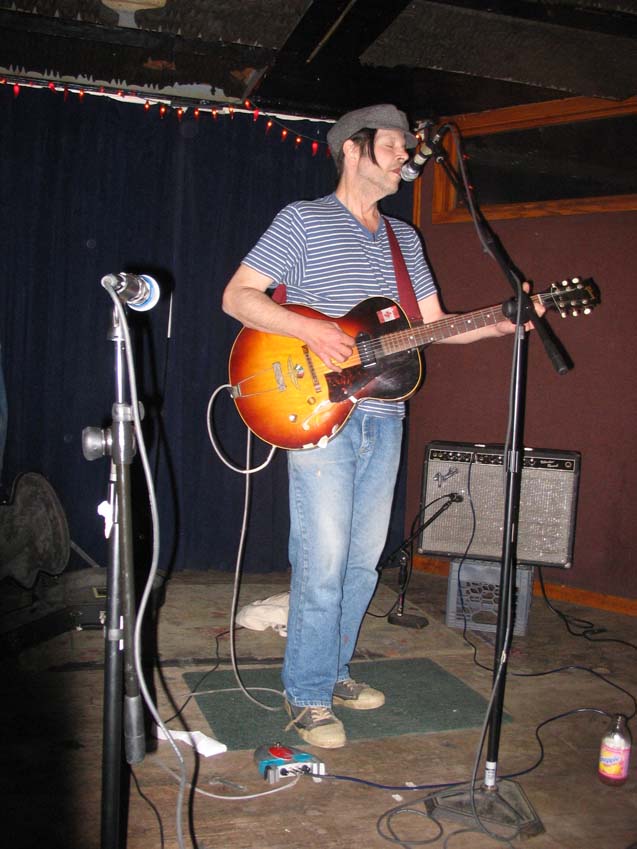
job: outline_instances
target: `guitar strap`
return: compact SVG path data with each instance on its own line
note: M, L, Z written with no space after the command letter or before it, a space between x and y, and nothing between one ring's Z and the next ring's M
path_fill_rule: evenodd
M399 297L399 301L403 309L411 321L418 321L422 322L422 317L410 277L396 236L387 217L384 217L388 237L391 249Z
M272 300L279 304L285 304L287 299L287 286L283 283L281 283L276 286L272 295Z

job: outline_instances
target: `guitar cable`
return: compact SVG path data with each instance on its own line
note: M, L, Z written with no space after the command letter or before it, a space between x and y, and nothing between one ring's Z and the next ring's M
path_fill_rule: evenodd
M278 706L267 705L254 697L242 681L238 667L235 642L236 618L240 588L241 569L247 531L251 494L251 485L250 475L263 470L270 464L276 450L276 446L272 446L265 461L260 465L254 468L249 467L252 453L252 432L247 428L245 468L241 469L232 463L222 451L216 439L212 425L212 414L216 397L222 390L231 388L229 384L223 384L213 391L208 404L206 417L208 434L215 453L226 466L237 473L245 476L245 485L244 504L240 536L235 564L232 600L231 604L229 629L230 657L233 672L239 688L250 701L266 710L274 712L284 709L282 705ZM280 691L268 688L255 688L276 694L283 699L285 695Z
M264 469L270 464L276 450L276 446L271 446L271 450L263 463L255 468L250 468L249 461L251 450L251 432L248 428L247 444L246 465L244 469L239 468L231 462L222 450L217 441L212 424L212 415L215 402L218 394L224 389L231 390L231 384L224 384L218 387L213 392L209 400L206 417L208 435L214 450L218 457L228 468L237 473L248 476Z

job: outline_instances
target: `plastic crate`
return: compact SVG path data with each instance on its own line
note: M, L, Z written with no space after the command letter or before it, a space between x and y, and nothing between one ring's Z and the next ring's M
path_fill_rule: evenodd
M486 561L472 560L452 560L448 580L448 589L446 615L446 623L449 627L462 629L466 621L467 629L479 631L496 631L500 597L500 564ZM534 567L530 566L517 566L516 573L516 585L514 597L514 635L525 635L528 623L528 616L531 605Z

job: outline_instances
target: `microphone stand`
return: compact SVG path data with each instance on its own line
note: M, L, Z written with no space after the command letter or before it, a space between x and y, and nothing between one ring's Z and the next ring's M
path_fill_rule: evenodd
M521 834L527 836L542 833L545 829L517 782L497 780L497 769L508 658L513 632L513 597L515 585L516 532L518 521L523 453L523 436L526 381L528 365L528 337L523 324L531 321L555 370L560 374L566 373L568 365L545 324L535 311L528 295L521 289L523 280L473 198L466 189L463 179L449 161L447 152L441 141L446 130L453 129L446 124L429 143L435 158L473 215L483 245L499 265L514 291L514 299L503 306L503 313L509 318L516 319L514 364L512 379L511 431L508 450L504 458L506 475L504 530L500 579L500 600L498 610L494 656L493 695L488 722L489 733L484 779L481 785L443 791L427 800L426 807L430 814L478 824L488 822L514 829L514 836Z
M399 573L399 592L398 601L395 611L389 614L388 620L390 624L419 629L429 625L427 617L411 614L404 614L404 608L405 594L412 569L413 553L413 542L422 532L450 507L452 503L463 500L455 492L446 496L449 500L444 504L428 519L424 522L387 557L385 562L392 562L397 555L400 563ZM384 568L384 564L379 564L379 572Z
M140 763L145 757L145 732L142 699L134 664L133 647L135 623L135 603L130 468L135 452L132 406L126 402L125 357L125 343L115 307L109 338L115 343L115 401L112 408L113 426L104 430L90 427L83 429L83 454L90 461L110 453L112 459L107 502L101 504L98 511L105 518L105 529L109 542L109 556L107 572L107 604L106 608L102 773L101 849L116 849L121 845L122 827L122 796L121 789L123 773L122 744L124 739L127 763Z

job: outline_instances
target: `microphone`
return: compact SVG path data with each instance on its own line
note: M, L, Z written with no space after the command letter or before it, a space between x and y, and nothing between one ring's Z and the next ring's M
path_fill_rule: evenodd
M411 182L417 179L422 173L427 162L433 154L432 150L425 142L421 142L418 146L414 155L411 159L404 163L400 172L400 176L403 181Z
M449 497L452 503L455 502L463 502L464 499L462 495L458 493L450 493L448 497Z
M160 290L157 281L149 275L136 275L123 272L117 274L110 274L103 277L101 282L104 288L111 288L117 295L122 302L127 304L132 309L138 311L148 311L156 305L160 296Z

